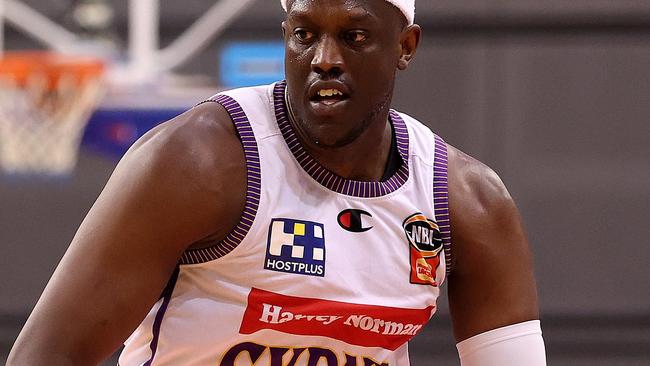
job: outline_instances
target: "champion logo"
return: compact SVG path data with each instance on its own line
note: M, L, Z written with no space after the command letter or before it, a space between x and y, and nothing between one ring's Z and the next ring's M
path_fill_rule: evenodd
M363 210L357 209L347 209L340 212L337 218L338 223L344 230L357 233L365 232L373 228L370 226L366 226L363 221L368 221L368 218L372 218L371 214Z

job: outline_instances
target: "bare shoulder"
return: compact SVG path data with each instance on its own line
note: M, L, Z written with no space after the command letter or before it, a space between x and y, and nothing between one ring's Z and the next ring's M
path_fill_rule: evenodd
M159 173L193 173L184 177L193 179L193 183L199 184L204 180L211 181L215 176L219 176L224 167L232 167L236 166L245 167L241 145L234 127L226 110L219 103L203 103L168 121L154 128L137 141L125 156L121 164L135 164Z
M234 126L226 110L219 103L203 103L149 131L126 154L116 169L111 180L116 179L127 185L149 185L147 192L170 203L179 202L175 206L181 208L186 207L192 215L202 213L207 221L214 223L214 232L206 234L221 238L237 223L245 201L246 181L246 165L242 146Z
M448 145L449 183L449 193L458 199L453 200L464 208L474 215L486 214L497 206L511 203L512 199L504 184L495 171L483 163L452 146Z
M450 212L456 253L453 268L464 251L463 243L470 242L474 243L485 234L486 229L490 227L496 229L500 227L505 228L514 220L518 220L518 213L515 204L504 183L494 170L476 159L449 145L448 151L449 157L448 163Z

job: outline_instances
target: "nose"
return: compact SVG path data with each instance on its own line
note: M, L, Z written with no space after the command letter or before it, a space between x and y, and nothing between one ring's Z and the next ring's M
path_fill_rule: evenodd
M311 64L312 71L322 76L338 77L344 72L344 59L340 47L335 39L329 36L323 36L320 41L315 46L315 52Z

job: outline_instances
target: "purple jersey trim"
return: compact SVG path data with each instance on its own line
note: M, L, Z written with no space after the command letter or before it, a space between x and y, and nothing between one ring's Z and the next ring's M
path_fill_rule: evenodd
M278 126L288 146L296 160L311 177L326 188L344 195L367 198L384 196L399 189L409 179L409 166L408 162L409 152L409 137L407 127L404 121L397 112L390 110L390 116L395 134L398 151L402 159L402 165L387 181L377 182L348 180L335 174L319 164L301 145L289 120L285 100L286 80L276 84L274 89L275 111Z
M144 366L150 366L152 363L155 356L157 350L159 337L162 323L164 316L169 304L174 289L176 284L179 272L179 268L177 266L161 295L163 301L160 307L157 312L154 320L152 332L154 334L150 343L151 356L149 360L142 365Z
M433 190L435 211L435 218L440 230L442 238L445 257L447 275L449 275L452 267L451 235L451 231L449 211L448 188L448 161L447 146L444 140L435 134L435 141Z
M259 205L261 190L261 168L257 143L252 128L246 115L242 108L232 97L220 95L206 102L215 102L221 104L229 114L239 135L244 151L247 169L247 189L245 206L240 220L233 230L222 240L213 246L207 248L187 250L181 257L180 264L196 264L211 261L222 257L234 250L245 237L253 224Z

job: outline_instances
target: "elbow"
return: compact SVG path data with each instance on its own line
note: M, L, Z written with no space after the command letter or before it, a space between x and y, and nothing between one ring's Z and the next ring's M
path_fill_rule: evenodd
M5 366L28 366L35 365L68 366L85 364L89 363L75 362L71 356L60 352L55 352L44 349L39 349L29 344L24 344L19 338L12 348L8 356Z

